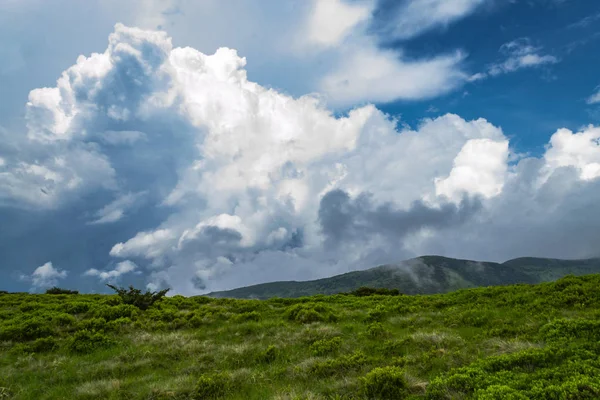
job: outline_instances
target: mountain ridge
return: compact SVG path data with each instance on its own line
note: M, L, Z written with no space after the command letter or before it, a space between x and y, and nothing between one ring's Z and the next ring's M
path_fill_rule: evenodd
M351 271L325 278L303 281L276 281L208 293L207 296L219 298L223 297L265 299L276 297L300 297L321 294L325 295L351 291L363 286L397 289L406 294L433 294L468 288L516 284L533 284L555 280L569 274L582 275L593 273L600 273L600 258L593 258L573 260L532 257L521 257L509 260L502 263L461 259L432 255L425 255L400 262L396 264L384 264L363 270Z

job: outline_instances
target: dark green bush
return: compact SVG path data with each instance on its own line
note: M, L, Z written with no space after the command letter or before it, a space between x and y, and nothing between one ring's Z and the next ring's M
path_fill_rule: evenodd
M310 347L310 351L316 356L321 356L337 352L341 346L343 340L339 337L335 337L330 339L325 339L319 340L313 343Z
M71 352L83 354L92 352L98 349L111 346L114 342L105 335L98 332L92 332L88 330L80 330L75 332L68 342L67 347Z
M387 332L384 327L380 322L373 322L367 326L367 334L372 337L380 337L385 336Z
M398 367L384 367L380 368L375 368L362 379L362 388L365 395L368 399L395 400L399 400L405 398L408 393L408 386L404 375L404 371Z
M56 295L61 294L75 295L79 294L79 292L75 290L62 289L62 288L57 287L53 287L51 288L46 290L46 294Z
M129 289L121 288L108 284L106 285L114 290L118 295L122 299L123 303L132 305L142 310L146 310L155 303L163 298L170 289L166 289L156 292L147 291L144 293L139 289L134 288L133 286L129 286Z
M373 309L369 310L367 314L367 321L375 322L375 321L379 322L384 320L387 314L387 310L383 306L379 305Z
M59 326L63 327L75 325L77 321L72 315L65 313L57 313L52 316L52 321Z
M249 312L244 312L240 314L236 315L234 320L238 322L253 321L259 321L263 318L262 317L260 313L256 311L253 311Z
M257 361L263 363L270 363L274 361L278 356L278 349L273 345L269 345L265 351L261 352L257 358Z
M102 318L89 318L91 319L87 319L80 322L79 327L82 330L88 330L93 332L100 331L104 331L106 328L107 323L106 319Z
M344 356L315 363L310 367L310 372L315 375L321 377L331 376L336 374L340 375L344 375L353 370L361 369L368 361L366 356L360 351L358 351L353 354L348 356Z
M316 322L333 322L337 321L337 318L330 308L318 303L306 303L302 304L297 304L288 308L286 314L288 320L306 324Z
M229 394L235 386L233 377L229 373L223 372L206 374L200 376L197 382L193 399L199 400L209 400L223 398Z
M101 306L93 310L92 314L96 317L104 318L107 321L115 320L121 318L126 318L135 319L139 313L139 309L132 305L126 304L121 304L116 306Z
M349 293L351 295L359 297L371 296L375 295L390 296L398 296L402 293L397 289L377 288L361 287Z
M63 311L69 314L81 314L86 312L90 309L91 305L90 303L84 302L69 302L61 305Z
M5 323L0 329L0 340L15 341L22 342L50 336L54 333L52 328L49 322L39 317L31 317L23 320L13 321L10 323Z

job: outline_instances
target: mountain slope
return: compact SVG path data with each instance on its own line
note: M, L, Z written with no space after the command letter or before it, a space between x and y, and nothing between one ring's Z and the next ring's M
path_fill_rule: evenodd
M501 263L472 261L435 256L424 256L393 265L384 265L366 270L351 272L327 278L309 281L284 281L267 283L218 292L209 293L213 297L250 298L264 299L274 297L298 297L319 294L332 294L352 291L362 286L388 288L395 288L406 294L425 294L442 293L465 288L523 283L530 284L556 280L568 274L579 275L600 273L600 259L566 260L535 258L520 258Z

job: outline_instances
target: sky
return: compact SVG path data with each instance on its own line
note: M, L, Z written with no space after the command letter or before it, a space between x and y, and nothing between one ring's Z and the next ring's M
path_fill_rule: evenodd
M106 283L155 289L171 288L170 294L194 295L270 281L315 279L431 254L484 261L501 261L524 256L576 259L600 256L600 73L600 3L590 0L305 0L0 0L0 266L2 290L41 292L54 285L89 292L107 292Z

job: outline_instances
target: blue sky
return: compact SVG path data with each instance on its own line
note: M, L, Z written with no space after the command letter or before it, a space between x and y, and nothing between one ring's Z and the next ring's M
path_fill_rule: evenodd
M90 291L103 290L104 283L134 284L150 288L171 287L175 292L188 295L275 280L317 278L428 254L496 261L522 256L575 258L598 257L600 181L600 51L600 3L580 0L306 0L274 1L109 0L0 0L0 254L5 289L38 291L55 284Z

